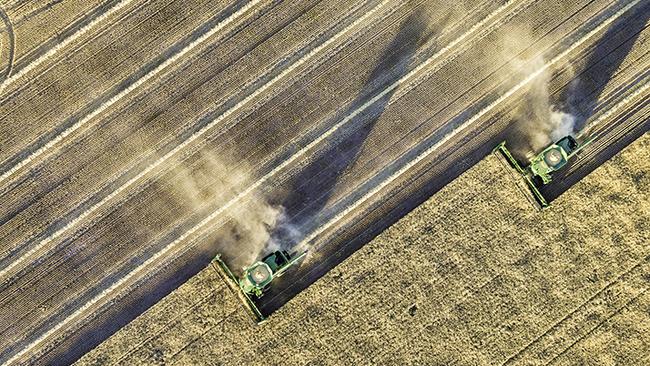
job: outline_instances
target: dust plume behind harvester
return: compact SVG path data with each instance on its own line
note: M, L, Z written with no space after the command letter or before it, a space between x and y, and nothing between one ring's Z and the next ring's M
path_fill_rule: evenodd
M279 250L269 254L260 260L244 268L240 277L236 276L219 254L213 259L213 266L220 274L223 279L228 283L230 288L237 294L258 324L262 323L266 320L267 316L260 311L256 303L270 287L274 280L282 275L305 256L307 252L297 253L290 253L284 250Z
M522 166L508 149L504 140L493 150L505 158L510 166L516 170L522 177L540 208L548 207L549 203L540 190L541 186L548 184L552 181L553 174L567 166L574 156L592 141L588 139L581 143L571 135L567 135L549 145L531 159L527 166Z

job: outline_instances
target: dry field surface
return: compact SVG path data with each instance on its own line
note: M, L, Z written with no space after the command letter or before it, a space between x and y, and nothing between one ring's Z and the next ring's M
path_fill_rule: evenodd
M471 0L455 1L431 0L0 0L0 364L68 364L83 355L202 269L218 251L236 268L274 247L310 249L309 261L279 284L258 304L266 314L274 311L419 204L483 158L504 137L521 156L544 145L569 122L575 134L597 138L545 192L553 200L562 200L564 192L650 128L648 47L650 4L642 0ZM410 266L419 257L413 252L399 266ZM637 227L619 235L638 235Z
M212 267L208 267L77 362L76 366L107 365L365 365L481 365L485 364L516 365L647 365L650 360L650 173L650 135L645 135L611 160L590 174L543 212L535 211L517 188L510 173L495 156L490 155L337 266L291 300L262 326L256 326Z

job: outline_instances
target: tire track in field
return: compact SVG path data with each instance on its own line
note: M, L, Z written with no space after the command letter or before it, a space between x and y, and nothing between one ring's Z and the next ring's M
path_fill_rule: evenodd
M193 235L215 217L218 216L218 212L230 206L240 198L244 196L246 192L251 192L256 189L256 185L253 185L236 197L236 199L231 201L215 213L209 216L198 225L186 232L169 245L164 248L135 269L103 291L97 296L85 304L61 322L56 325L44 334L29 346L14 357L15 358L19 357L28 350L39 344L51 334L55 332L77 316L93 306L116 289L127 283L137 274L154 262L162 258L171 250L178 246L178 244ZM470 34L474 33L477 29L510 6L512 1L500 8L470 30ZM466 35L461 37L461 41L468 36L467 32ZM257 186L259 186L262 181L258 181ZM415 73L421 70L416 68ZM437 53L434 58L440 55ZM185 251L189 248L184 247ZM412 72L409 76L413 76Z
M55 43L57 38L45 42L40 45L29 53L19 59L17 63L18 70L12 77L4 80L0 84L0 105L4 104L29 83L29 82L9 95L2 97L2 91L8 86L24 76L33 70L66 47L79 39L84 35L95 28L101 23L105 21L133 2L135 0L121 0L115 6L109 8L107 12L101 12L106 9L101 4L98 11L92 11L90 17L77 22L70 28L62 32L62 35L71 34L58 43ZM141 5L146 4L150 0L146 0L141 4L126 15L141 8ZM23 62L30 62L23 66Z
M117 3L122 0L108 0L102 3L99 3L96 7L78 15L77 19L73 20L57 33L56 36L35 45L29 50L25 51L25 54L17 58L15 68L21 69L29 65L54 47L59 43L65 41L86 25L90 24L95 19L110 10ZM9 96L2 96L0 93L0 105L4 104L7 100ZM19 26L23 20L18 19L16 26ZM145 4L147 1L143 1Z
M587 128L582 130L580 136L588 135L595 133L589 137L591 137L597 140L602 136L602 131L593 131L598 128L623 106L628 104L635 99L641 96L644 96L645 103L648 103L647 93L650 85L650 80L646 77L642 84L631 84L634 91L626 96L615 106L602 112L597 118L590 122L588 122ZM642 76L646 76L646 72L644 72Z
M5 26L7 34L7 64L6 69L4 73L1 77L4 83L7 79L11 77L14 65L15 49L15 35L12 22L3 7L0 7L0 16ZM2 91L2 87L0 84L0 94Z
M0 119L4 119L26 104L39 102L38 98L49 91L52 87L56 88L59 81L74 77L75 67L81 67L113 46L124 44L131 32L137 32L141 26L145 26L154 18L165 12L169 6L182 4L184 2L177 0L162 2L151 2L157 6L162 6L151 12L144 12L146 17L140 19L136 13L134 24L127 28L125 27L119 28L115 25L136 12L132 9L128 14L123 14L112 26L92 35L92 38L85 40L84 45L112 31L126 31L107 42L99 43L102 47L81 60L76 60L74 69L69 63L66 72L57 75L57 78L46 84L41 85L38 91L31 90L27 98L21 98L20 102L7 109ZM180 48L182 41L178 41L157 56L150 57L153 61L144 64L141 69L137 69L130 75L123 75L123 78L111 85L105 85L99 88L107 91L102 95L80 107L75 111L70 111L71 117L61 116L66 121L55 127L53 131L46 131L31 140L31 148L27 147L9 158L4 160L2 169L9 167L26 157L34 150L66 129L75 121L86 115L117 93L127 84L140 77L171 54L173 50ZM146 51L146 47L154 45L155 39L149 39L148 41L137 45L134 52L128 55L119 55L119 63L112 65L112 69L118 70L133 57L141 56L140 52ZM41 76L46 72L75 56L76 52L67 52L59 59L40 72L37 76ZM59 104L65 105L80 96L72 93L58 100ZM168 27L174 29L188 19L192 19L189 12ZM46 117L58 109L52 108L33 118L39 120ZM28 82L18 86L22 90L32 85ZM208 28L212 22L208 21L197 29ZM183 32L194 35L198 30ZM236 3L226 9L236 9ZM137 8L142 8L145 3L139 3ZM30 79L38 82L33 75ZM75 51L83 50L79 46ZM240 0L239 3L245 2Z
M315 55L326 49L335 42L349 34L354 29L358 28L361 24L387 5L392 0L384 0L376 6L335 35L331 37L315 48L310 50L300 59L286 68L261 87L209 123L200 130L193 134L180 144L155 161L138 174L103 198L55 233L46 238L35 247L0 271L0 278L10 271L63 234L112 200L148 174L157 170L169 160L180 152L186 147L198 139L215 126L219 126L221 122L266 91L278 82L312 59ZM147 186L151 185L154 181L148 181L145 186L139 186L139 190L128 195L117 204L109 207L111 213ZM383 20L399 8L401 4L387 10L388 14L384 14L378 21ZM340 46L334 49L332 53L337 53L344 47ZM344 45L350 44L351 39L345 39ZM91 223L88 227L83 228L84 232L95 223ZM353 38L358 37L360 33L355 33ZM42 262L42 256L38 262ZM185 159L190 156L185 155ZM83 233L79 232L75 236Z
M54 52L57 47L62 49L67 48L56 43L56 38L50 40L49 49L44 42L41 46L45 48L41 57L29 63L23 68L34 66L36 71L31 75L25 76L26 80L22 83L18 83L13 91L4 95L0 94L0 106L4 105L15 98L20 92L28 88L42 76L57 66L75 56L77 52L82 51L84 46L97 39L114 30L119 23L130 17L153 1L151 0L141 0L131 8L125 11L118 9L117 14L113 16L110 23L106 20L107 26L94 33L90 32L89 37L84 37L84 34L75 33L72 37L79 37L70 40L73 45L68 52L60 51ZM0 120L11 114L15 109L33 101L39 95L32 95L17 104L12 105L12 109L5 111L4 115L0 116ZM44 68L39 70L40 61L44 62L48 59L55 56L56 53L62 53L61 57L54 59L50 64L46 63ZM48 90L54 83L49 83L41 87L38 94ZM4 170L8 168L4 165L12 165L11 160L5 159L0 169ZM68 77L72 71L69 70L59 77ZM106 14L100 14L101 20L107 19ZM100 51L111 46L111 43L107 43ZM159 10L151 14L148 18L158 13ZM83 60L85 61L94 56L94 54ZM165 7L171 3L165 3ZM129 32L117 38L119 39ZM53 54L48 56L49 52Z

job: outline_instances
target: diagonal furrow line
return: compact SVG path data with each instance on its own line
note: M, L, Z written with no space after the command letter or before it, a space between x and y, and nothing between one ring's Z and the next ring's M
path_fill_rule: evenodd
M15 49L15 38L14 27L10 18L2 7L0 7L0 16L5 26L7 34L8 42L8 47L7 65L5 73L2 77L3 81L8 79L11 75L14 67ZM2 88L0 88L1 93Z
M0 106L3 107L21 92L29 87L42 76L63 63L68 61L76 55L78 51L83 51L85 46L103 36L110 31L123 21L139 11L153 0L142 0L134 6L125 10L121 9L111 17L111 22L105 21L107 26L91 33L88 38L80 36L80 40L74 39L73 46L67 47L67 50L61 50L56 53L62 53L61 57L47 63L41 68L36 68L37 71L28 76L25 76L23 82L18 84L10 93L1 94L4 89L0 89ZM23 107L32 103L42 92L50 89L57 81L46 83L40 87L38 93L16 103L11 103L11 108L3 108L3 113L0 117L0 120L5 120L17 108ZM0 167L0 171L4 173L8 169L15 163L24 157L29 155L31 151L24 151L19 154L14 154L13 158L5 158ZM73 70L73 68L58 76L60 77L68 77ZM47 135L43 135L33 143L37 144L43 139L48 139ZM54 46L42 52L41 55L51 52ZM111 46L110 42L103 45L102 51ZM146 19L156 15L159 10L148 15ZM19 62L15 66L20 69L25 68ZM134 28L127 28L126 34L131 32ZM85 58L83 62L95 56L91 55ZM124 34L113 40L118 41ZM39 146L32 146L33 151ZM163 8L167 6L172 3L167 3ZM27 66L32 65L31 61ZM38 54L35 58L39 58Z
M613 107L607 110L600 114L597 118L590 122L588 122L588 127L581 132L581 136L588 135L606 121L623 106L629 104L633 100L640 96L645 95L648 91L649 86L650 88L650 81L647 77L646 80L631 93L626 96L617 104ZM597 132L590 137L597 139L602 135Z
M544 364L545 366L548 365L555 364L557 360L563 356L579 343L587 339L591 335L602 327L616 316L620 315L624 309L628 308L629 306L638 301L641 297L647 293L648 288L644 288L643 290L623 304L623 305L594 327L585 334L579 337L567 347L549 361Z
M74 40L65 41L69 38L74 36L76 41L80 36L75 36L81 29L90 24L103 14L111 10L115 6L123 0L105 0L87 11L79 14L76 18L65 26L55 37L47 39L39 44L35 45L18 58L15 63L15 69L20 70L27 66L45 54L50 51L60 43L66 41L68 44L72 43ZM0 97L0 106L5 103L11 94ZM24 20L20 18L16 21L19 24ZM93 26L89 28L95 28Z
M0 176L0 185L24 167L36 160L54 147L70 135L84 126L91 120L101 114L119 101L175 63L196 48L204 43L213 36L238 19L264 0L252 0L225 19L203 33L183 48L173 55L162 62L158 66L127 86L117 94L112 97L69 127L55 137L9 169Z

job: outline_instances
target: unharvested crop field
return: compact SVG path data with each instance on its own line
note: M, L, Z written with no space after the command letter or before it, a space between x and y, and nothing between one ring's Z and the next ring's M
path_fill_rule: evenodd
M647 365L650 360L650 197L647 192L650 185L650 135L646 135L577 184L544 212L535 211L517 188L510 170L491 154L337 266L289 302L261 326L255 325L235 296L212 267L208 267L77 362L77 366L106 365L278 365L282 364L335 365L503 365ZM484 171L493 172L486 179Z
M181 0L0 0L0 266L0 363L68 363L74 361L203 268L216 253L222 253L236 269L272 248L310 250L308 261L259 302L264 313L272 313L368 241L484 157L503 138L521 157L542 147L560 132L596 138L544 192L553 200L624 147L648 131L648 21L650 5L642 0L543 1L539 0L464 1L418 0L239 0L235 1Z

